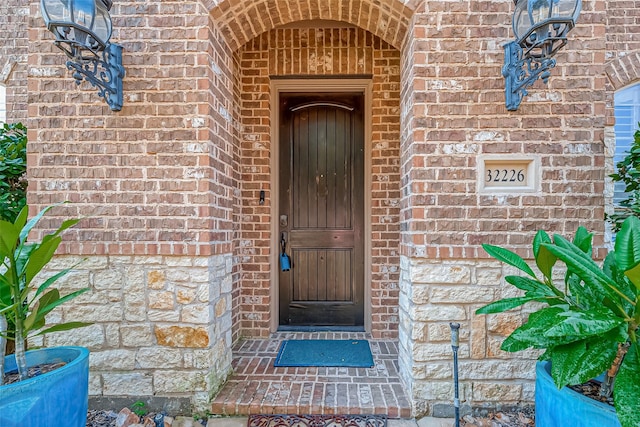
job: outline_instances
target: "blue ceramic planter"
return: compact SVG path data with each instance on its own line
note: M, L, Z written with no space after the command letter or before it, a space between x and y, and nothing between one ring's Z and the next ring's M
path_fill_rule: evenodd
M0 426L5 427L85 427L88 405L88 388L89 354L88 349L80 347L57 347L46 349L28 351L26 355L28 366L62 361L67 363L62 367L30 379L7 385L0 386ZM16 366L14 356L5 356L5 372L16 371Z
M536 427L564 427L568 426L593 427L620 427L621 425L616 416L615 410L609 405L591 399L566 387L558 390L550 374L550 362L538 362L536 368L536 386L535 399Z

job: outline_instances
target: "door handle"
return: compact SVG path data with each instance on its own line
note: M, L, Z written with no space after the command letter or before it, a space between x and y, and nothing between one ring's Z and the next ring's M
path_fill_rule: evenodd
M287 227L288 225L288 215L284 214L282 215L280 215L280 219L279 222L281 227Z

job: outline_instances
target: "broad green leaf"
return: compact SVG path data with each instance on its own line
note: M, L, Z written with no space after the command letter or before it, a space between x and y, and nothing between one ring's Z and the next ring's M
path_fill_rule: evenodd
M614 386L615 405L617 416L623 427L640 427L640 351L638 343L633 343L629 349L623 361Z
M18 239L19 233L17 229L11 223L4 221L0 221L0 260L4 260L6 257L10 257L14 252Z
M497 301L489 304L476 310L476 314L489 314L498 313L510 310L533 300L535 298L527 297L517 297L513 298L508 298Z
M26 266L25 271L25 281L26 285L29 285L31 281L38 273L42 271L43 267L51 260L61 241L61 237L58 236L40 244L30 255L29 260Z
M501 349L505 351L512 352L520 351L531 347L536 348L545 348L568 342L562 338L552 337L545 337L544 332L565 319L558 316L565 311L565 308L555 306L546 308L531 314L527 322L518 328L508 337L502 342Z
M526 292L537 292L544 295L548 295L549 288L543 283L538 280L527 277L517 276L506 276L505 281L509 283L515 287L522 290ZM551 291L550 295L554 295Z
M34 335L36 336L46 334L52 332L56 332L69 330L73 329L87 326L92 325L92 323L82 322L69 322L67 323L59 324L43 330Z
M592 242L593 234L588 232L587 229L580 225L577 230L573 240L573 244L582 250L586 254L590 257L592 256Z
M604 336L591 337L584 340L554 347L551 353L551 374L557 387L561 388L567 385L579 384L587 381L599 375L610 367L617 354L618 344L619 340L622 340L619 333L615 333Z
M542 244L545 243L551 243L551 239L545 231L539 230L533 241L533 248L536 264L542 273L546 278L551 279L552 274L552 270L557 260L557 258L546 249Z
M43 319L46 314L47 314L55 308L64 303L72 299L89 290L89 288L83 288L83 289L73 292L46 305L38 309L38 314L36 318L36 321Z
M560 236L555 236L556 245L544 244L558 259L565 263L569 269L579 277L586 285L594 288L615 301L619 300L619 295L613 290L617 288L617 284L602 271L596 263L577 247ZM563 246L558 246L560 241Z
M544 302L550 305L565 303L564 299L560 296L564 294L551 285L548 285L538 280L527 277L513 276L506 276L505 280L517 288L525 291L525 297L530 298L537 301Z
M48 312L43 312L43 307L46 307L54 303L60 299L60 295L58 290L54 288L43 294L38 301L34 304L31 312L24 322L25 334L32 329L37 329L36 324L38 320L43 319Z
M621 272L625 272L636 266L640 261L640 219L634 216L631 216L625 220L620 230L616 236L615 248L616 258L616 263Z
M483 247L487 253L496 259L510 265L515 267L527 274L535 278L535 274L528 265L520 256L515 253L503 248L494 245L482 244Z
M25 225L27 221L28 217L28 206L25 205L20 211L14 222L14 226L15 226L17 230L21 230Z
M28 221L26 223L22 228L20 234L20 242L25 242L30 232L33 228L48 211L67 202L62 202L52 205L48 206L41 210L37 215L33 217ZM28 215L28 208L26 205L21 212L20 215L21 217L23 214Z
M608 309L603 307L599 309L594 309L584 312L571 310L557 315L562 321L550 327L544 334L547 337L563 337L576 336L583 338L601 334L611 330L624 323L624 319L617 317Z
M634 267L625 271L625 275L636 288L639 292L640 290L640 264L639 264Z
M79 264L79 263L71 267L63 270L50 277L41 284L38 288L34 296L34 298L41 294L43 292L59 279L69 273L74 268Z

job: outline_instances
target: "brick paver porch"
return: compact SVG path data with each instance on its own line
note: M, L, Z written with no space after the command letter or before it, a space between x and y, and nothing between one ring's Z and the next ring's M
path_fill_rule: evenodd
M244 415L264 413L313 414L385 414L392 418L407 418L411 416L411 409L398 374L398 350L396 341L370 339L366 333L340 332L321 332L305 333L277 332L269 340L253 339L241 341L234 347L233 374L212 403L212 413L226 415ZM369 339L375 364L374 368L328 368L324 367L288 368L273 366L282 339Z

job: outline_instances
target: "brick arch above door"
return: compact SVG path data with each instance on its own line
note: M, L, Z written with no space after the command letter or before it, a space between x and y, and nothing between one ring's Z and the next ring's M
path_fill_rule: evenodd
M235 50L257 36L279 26L298 21L317 20L330 20L346 22L366 30L398 49L402 48L415 7L419 0L314 0L308 1L294 0L203 0L204 5L209 8L212 17L231 49Z

